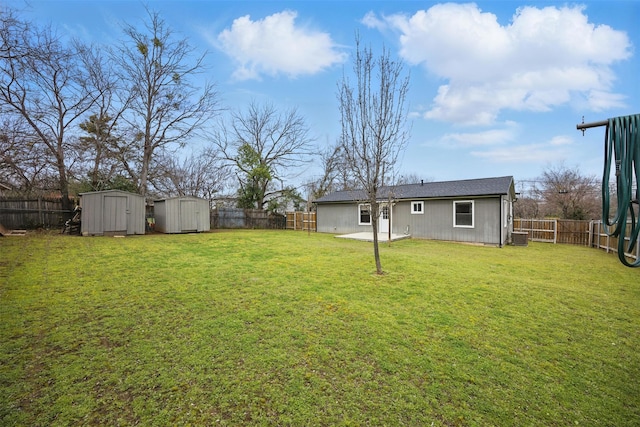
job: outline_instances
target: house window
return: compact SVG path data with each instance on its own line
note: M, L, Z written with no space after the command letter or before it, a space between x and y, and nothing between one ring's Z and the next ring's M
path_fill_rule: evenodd
M366 204L360 204L359 207L359 225L370 225L371 223L371 217L370 206Z
M454 214L453 223L454 227L474 228L474 201L454 201Z
M411 204L411 214L423 214L424 212L424 202L422 201L413 201Z
M388 220L389 218L389 209L388 205L384 205L381 209L381 218L384 220Z

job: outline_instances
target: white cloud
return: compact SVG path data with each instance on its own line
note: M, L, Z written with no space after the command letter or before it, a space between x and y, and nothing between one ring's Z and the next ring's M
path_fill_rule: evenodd
M597 112L606 110L612 108L621 107L625 105L624 101L625 97L624 95L598 90L594 89L589 91L587 95L587 102L593 111Z
M569 153L563 149L554 148L547 144L527 144L529 145L514 146L484 151L473 151L470 153L472 156L488 160L495 163L511 163L524 162L528 164L537 163L543 164L551 159L565 159Z
M233 76L238 80L258 79L264 74L272 76L283 74L292 77L307 74L313 74L346 60L346 53L339 51L328 33L317 31L307 28L296 26L297 13L292 11L284 11L253 22L249 15L235 19L230 28L222 31L217 38L217 46L238 64Z
M374 28L379 30L383 30L387 28L387 25L384 19L379 19L374 12L369 12L362 18L361 23L370 28Z
M453 133L447 134L442 137L441 143L445 144L448 146L453 145L457 147L470 147L504 145L513 142L516 137L516 132L514 128L507 128L503 129L495 129L477 132L463 133Z
M430 109L425 113L425 117L464 124L486 125L494 122L502 110L533 111L547 111L580 99L593 111L622 106L624 96L611 92L615 76L611 68L615 62L631 57L631 44L626 33L614 30L610 26L590 24L582 6L566 7L524 7L517 10L508 25L501 25L494 14L481 11L477 5L446 3L416 12L413 16L395 15L378 18L368 15L366 21L376 28L382 28L381 20L399 32L400 54L409 63L424 66L428 72L447 81L439 89Z
M561 161L573 157L573 152L571 146L575 143L572 137L564 135L553 136L550 140L544 142L516 145L512 144L482 151L476 150L469 152L472 156L490 161L494 163L524 163L528 164L537 163L542 164L547 163L552 159Z
M572 137L565 135L560 135L553 137L549 142L550 145L554 146L569 145L573 144L574 140Z

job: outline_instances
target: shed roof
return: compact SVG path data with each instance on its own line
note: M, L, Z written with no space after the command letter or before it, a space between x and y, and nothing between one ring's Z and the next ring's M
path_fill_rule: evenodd
M87 192L79 193L80 196L88 195L101 194L116 193L138 197L142 198L145 197L137 193L134 193L127 191L115 189L110 189L108 190L103 190Z
M514 180L512 176L497 177L451 181L430 182L381 187L378 194L380 200L389 198L390 193L393 199L426 199L456 197L473 197L507 195L511 193ZM315 203L326 203L347 202L367 199L366 194L362 189L357 191L339 191L328 194L316 200Z
M196 200L209 202L208 200L200 197L192 196L174 196L170 197L167 197L159 199L154 199L154 202L159 202L171 200Z

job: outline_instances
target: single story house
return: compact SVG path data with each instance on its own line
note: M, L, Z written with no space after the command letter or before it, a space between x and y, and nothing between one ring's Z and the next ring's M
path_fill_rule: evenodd
M417 238L475 243L501 246L510 242L513 229L513 204L516 200L514 180L512 176L399 185L380 188L378 199L379 210L378 233L407 234ZM323 196L315 201L317 216L317 231L338 234L365 232L371 232L370 206L364 191L339 191Z

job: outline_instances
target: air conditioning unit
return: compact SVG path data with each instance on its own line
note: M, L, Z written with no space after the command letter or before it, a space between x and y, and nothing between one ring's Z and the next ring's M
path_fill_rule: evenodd
M512 244L516 246L527 246L528 244L528 233L526 232L512 232Z

